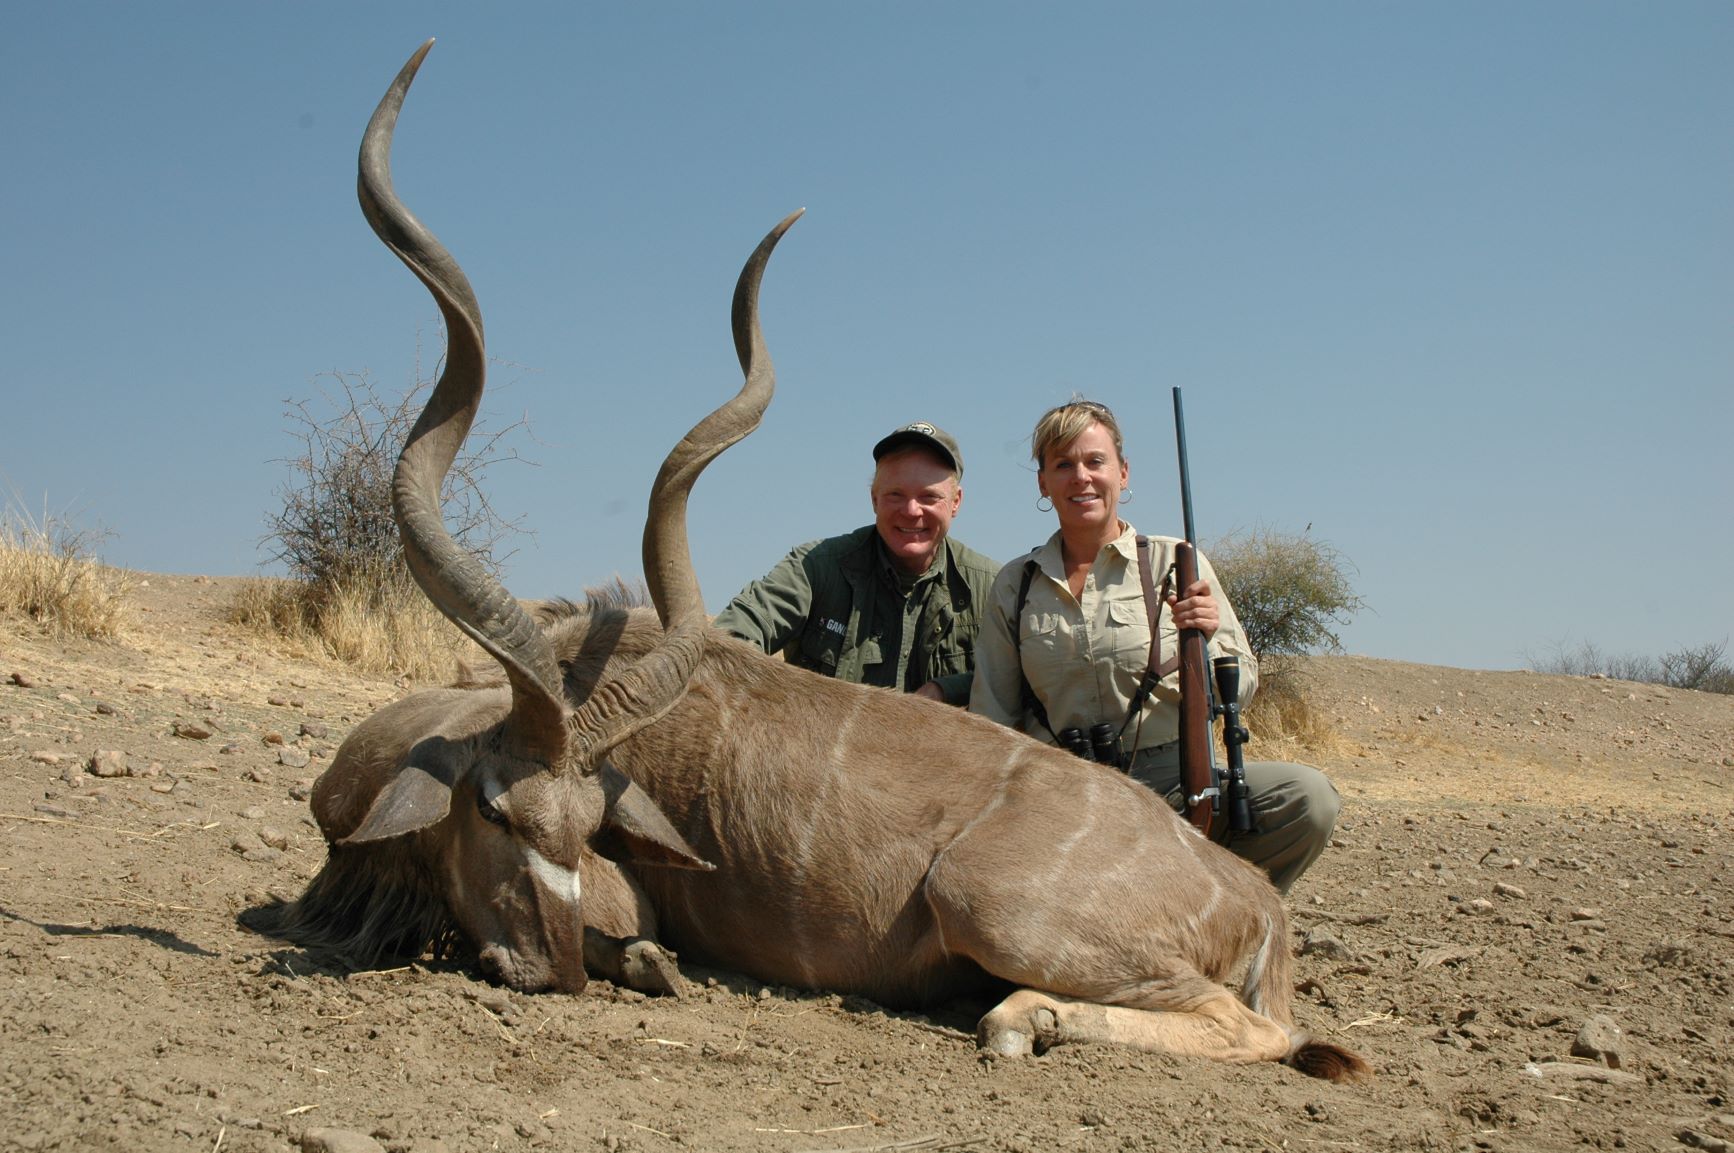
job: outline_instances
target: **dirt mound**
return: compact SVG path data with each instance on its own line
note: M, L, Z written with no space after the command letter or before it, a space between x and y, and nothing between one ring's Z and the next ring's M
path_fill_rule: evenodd
M649 999L596 981L583 997L518 995L490 986L456 963L357 973L328 968L237 925L242 910L298 892L325 854L305 804L308 788L350 727L404 687L266 649L219 622L227 582L151 575L119 644L54 642L15 622L0 622L0 969L8 993L0 1030L0 1147L31 1149L737 1150L1442 1149L1714 1148L1734 1138L1728 1055L1734 1039L1734 908L1730 908L1728 830L1734 819L1734 699L1625 683L1331 657L1307 662L1311 699L1338 724L1343 748L1323 761L1347 801L1334 846L1292 894L1302 1025L1367 1054L1378 1071L1370 1085L1333 1087L1279 1067L1228 1068L1123 1051L1062 1047L1024 1062L981 1057L970 1035L979 1005L919 1016L688 967L697 989L687 1000Z

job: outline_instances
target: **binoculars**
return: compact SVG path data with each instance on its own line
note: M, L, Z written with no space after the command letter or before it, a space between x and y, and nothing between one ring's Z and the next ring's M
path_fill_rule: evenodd
M1069 727L1056 734L1062 746L1081 758L1116 767L1120 766L1122 754L1120 738L1115 726L1108 722L1092 725L1087 732L1079 727Z

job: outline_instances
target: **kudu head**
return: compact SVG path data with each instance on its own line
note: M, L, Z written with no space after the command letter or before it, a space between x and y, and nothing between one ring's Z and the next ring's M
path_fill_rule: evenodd
M701 422L669 453L652 487L643 544L646 581L664 629L650 652L572 701L552 646L535 618L477 561L458 546L442 521L439 489L474 420L485 382L485 354L480 310L466 277L447 249L397 200L388 164L396 120L431 40L405 64L376 110L361 142L358 185L361 207L374 232L430 290L444 318L448 343L444 370L402 451L393 480L393 505L409 569L431 602L504 669L505 688L422 692L387 707L356 728L314 790L314 810L336 854L387 850L386 841L411 854L413 868L442 893L455 923L479 946L483 966L508 985L527 990L583 988L581 854L600 838L649 862L708 869L645 793L607 762L608 751L673 708L701 656L708 624L686 540L686 504L693 482L711 459L755 429L771 398L775 380L757 318L757 290L772 249L800 212L783 220L762 241L741 272L733 300L732 330L745 381L738 393Z

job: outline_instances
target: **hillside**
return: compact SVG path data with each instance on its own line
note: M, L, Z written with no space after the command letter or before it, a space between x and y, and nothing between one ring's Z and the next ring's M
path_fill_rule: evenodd
M980 1058L970 1037L977 1005L917 1016L689 967L695 991L684 1000L654 1000L596 981L582 997L517 995L487 985L464 963L426 962L371 974L344 972L240 928L235 916L273 894L294 895L324 859L306 791L350 727L405 686L266 648L220 623L228 581L148 575L121 642L57 642L18 622L0 621L0 961L0 1148L266 1150L320 1147L319 1130L340 1130L355 1150L790 1150L1490 1149L1725 1148L1734 1135L1728 1054L1734 1047L1734 926L1727 841L1734 816L1734 699L1611 681L1448 669L1344 656L1308 660L1309 698L1334 721L1337 746L1316 756L1347 802L1334 846L1291 896L1302 1024L1368 1054L1379 1074L1366 1086L1328 1086L1279 1067L1226 1068L1126 1051L1065 1047L1021 1063Z

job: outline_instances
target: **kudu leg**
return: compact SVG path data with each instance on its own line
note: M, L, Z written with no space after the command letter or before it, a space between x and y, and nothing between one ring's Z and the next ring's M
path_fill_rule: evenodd
M1246 1007L1227 990L1186 1011L1143 1009L1081 1000L1022 988L985 1015L977 1026L980 1047L1003 1056L1023 1056L1062 1043L1106 1043L1183 1056L1207 1058L1232 1063L1279 1061L1288 1055L1292 1042L1286 1029Z
M588 853L579 862L585 923L583 945L585 969L592 975L644 993L681 996L686 988L674 955L655 940L657 925L654 910L639 885L616 862Z

